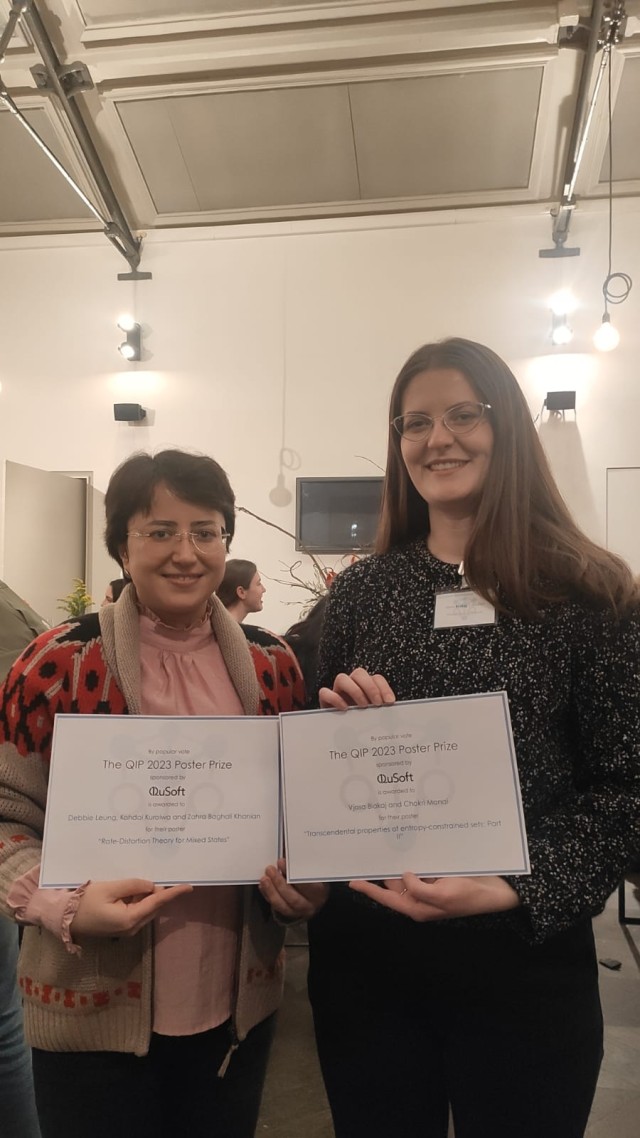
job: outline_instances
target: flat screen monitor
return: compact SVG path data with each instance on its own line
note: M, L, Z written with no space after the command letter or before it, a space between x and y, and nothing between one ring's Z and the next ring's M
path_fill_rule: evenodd
M350 478L319 477L315 478L297 478L296 483L296 549L316 553L371 552L374 542L381 502L383 481L382 477L356 477Z

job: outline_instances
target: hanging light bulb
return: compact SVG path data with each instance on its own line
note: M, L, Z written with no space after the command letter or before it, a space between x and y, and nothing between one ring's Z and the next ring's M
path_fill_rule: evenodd
M602 323L596 331L593 337L593 343L597 350L605 352L613 350L617 347L620 341L620 335L616 328L611 324L609 312L604 312L602 319Z

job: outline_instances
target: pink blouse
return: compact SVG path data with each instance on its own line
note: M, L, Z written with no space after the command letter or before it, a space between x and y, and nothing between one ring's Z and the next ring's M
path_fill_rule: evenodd
M230 1016L240 918L240 888L232 886L205 886L175 900L154 920L155 938L154 1032L167 1035L191 1035L218 1026ZM171 628L147 615L140 616L141 710L143 714L243 715L243 707L230 678L209 621L186 631Z

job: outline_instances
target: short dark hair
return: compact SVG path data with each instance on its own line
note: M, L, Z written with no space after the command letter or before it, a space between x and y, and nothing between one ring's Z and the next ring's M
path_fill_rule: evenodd
M250 586L251 582L257 571L257 565L251 561L240 559L230 559L226 564L224 577L216 593L223 604L227 608L238 600L237 592L238 586L246 589Z
M164 483L181 500L221 512L228 532L227 550L235 529L235 497L225 472L215 460L209 457L175 449L166 449L154 455L140 451L127 459L112 473L105 496L105 510L106 514L105 543L109 554L122 566L120 548L126 544L129 521L136 513L149 511L154 493L159 484Z

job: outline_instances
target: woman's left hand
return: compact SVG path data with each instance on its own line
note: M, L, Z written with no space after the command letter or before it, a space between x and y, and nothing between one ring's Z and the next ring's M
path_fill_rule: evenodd
M476 915L510 910L520 905L518 894L502 877L492 876L434 878L422 879L411 873L405 873L401 880L390 880L382 886L366 881L352 881L349 886L356 892L362 893L374 901L418 922Z
M329 887L323 883L309 883L294 885L289 884L286 879L286 859L279 859L276 866L268 866L258 884L261 894L279 915L293 921L309 920L323 906L329 895Z

